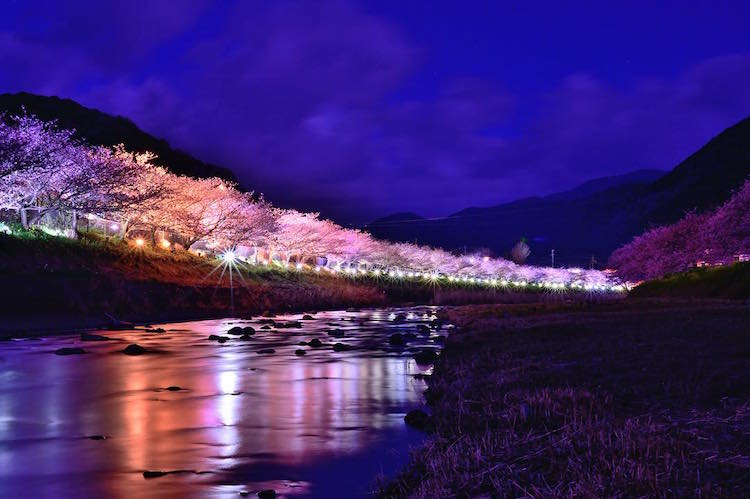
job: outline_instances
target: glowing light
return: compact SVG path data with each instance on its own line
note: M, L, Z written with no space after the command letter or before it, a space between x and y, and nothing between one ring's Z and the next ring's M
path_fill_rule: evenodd
M232 250L228 250L221 254L221 259L226 262L230 264L234 263L236 261L237 257L234 251Z
M162 239L160 242L160 246L165 249L166 249L170 248L171 244L167 239Z
M113 231L118 231L119 229L119 224L115 223L113 223L110 225L110 229Z
M295 267L296 267L297 270L301 270L303 268L303 264L301 263L297 263Z
M145 243L144 239L141 238L137 238L135 241L135 245L138 247L143 247Z
M314 272L320 272L321 268L320 266L316 266L314 270L316 271Z

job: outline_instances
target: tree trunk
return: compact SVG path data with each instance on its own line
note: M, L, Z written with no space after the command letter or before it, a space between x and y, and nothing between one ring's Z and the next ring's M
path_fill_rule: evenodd
M78 218L78 214L77 210L72 210L71 218L71 222L72 228L71 237L72 239L76 239L78 238L77 227Z
M22 227L25 229L29 229L27 213L25 208L20 208L19 210Z

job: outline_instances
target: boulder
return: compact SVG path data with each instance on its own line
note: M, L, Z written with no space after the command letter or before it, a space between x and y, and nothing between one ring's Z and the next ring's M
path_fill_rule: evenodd
M244 334L244 331L242 327L238 326L234 326L227 331L227 334L236 335L240 335Z
M262 349L257 351L258 354L271 354L275 353L275 350L271 348L267 348L269 349Z
M210 336L209 334L208 340L215 341L220 339L221 337L221 336L213 334L211 334Z
M400 323L400 322L404 322L407 318L406 314L400 313L394 317L393 322Z
M273 328L269 325L265 325L260 328L262 330L270 330Z
M306 351L302 349L299 349L295 350L295 355L299 356L303 356L306 355Z
M255 330L254 328L250 326L245 326L247 327L242 328L244 334L247 335L251 335L255 334Z
M77 347L63 347L58 349L53 352L57 355L65 356L70 355L75 355L88 353L83 348Z
M308 344L310 346L315 348L319 348L322 347L322 343L319 339L315 338L311 340L310 340Z
M341 343L336 343L333 345L333 349L335 352L348 351L352 349L352 347L348 345Z
M308 314L306 314L302 316L302 320L314 320L314 317Z
M178 386L172 385L173 386L169 386L165 389L168 391L181 391L182 389L182 388Z
M248 334L244 334L238 339L243 340L251 340L252 338L252 336Z
M267 490L262 490L257 493L258 498L261 499L275 499L277 496L275 490L271 489L265 489Z
M147 350L143 347L137 344L131 344L121 351L125 354L135 356L143 354L147 352Z

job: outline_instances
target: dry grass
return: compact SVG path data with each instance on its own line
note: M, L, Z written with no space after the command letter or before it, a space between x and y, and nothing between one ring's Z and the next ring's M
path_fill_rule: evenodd
M586 307L579 304L553 305L538 311L535 305L508 307L474 307L449 311L450 318L465 327L452 335L430 381L427 397L432 407L436 430L425 446L415 451L411 465L395 480L382 486L382 497L567 496L748 496L750 490L750 339L748 306L740 304L670 306L630 301ZM511 325L498 332L498 324L504 321Z

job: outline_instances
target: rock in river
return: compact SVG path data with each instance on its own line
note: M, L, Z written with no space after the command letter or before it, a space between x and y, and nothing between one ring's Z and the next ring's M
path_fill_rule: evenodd
M251 335L255 334L255 330L253 327L249 326L245 326L243 329L243 333L246 335Z
M112 338L106 336L90 333L84 333L86 332L82 333L80 337L81 341L108 341L112 339Z
M352 349L352 347L348 345L341 343L336 343L333 345L333 349L335 352L348 351Z
M88 352L80 347L64 347L57 349L54 353L57 355L65 356L70 355L84 354Z
M266 349L262 349L257 351L258 354L271 354L275 353L275 350L273 349L270 348Z
M345 332L343 330L339 329L332 329L334 330L329 330L327 333L328 335L337 338L342 338L345 336Z
M314 320L314 317L308 314L306 314L302 316L302 320Z
M259 499L275 499L277 496L275 490L271 489L265 489L267 490L262 490L257 493Z
M297 349L299 350L295 350L295 355L299 356L303 356L306 355L306 351L302 349Z
M319 339L315 338L311 340L310 340L308 344L310 346L316 348L318 348L322 346L322 342Z
M404 337L401 333L396 333L391 335L389 339L389 343L394 346L403 346L406 342Z
M404 418L406 424L413 427L423 431L429 431L432 427L432 419L428 414L421 410L416 409L409 412Z
M139 355L146 353L147 350L143 347L137 344L132 344L130 345L129 345L124 349L121 351L125 354L134 356Z
M243 328L239 326L234 326L227 331L227 334L236 335L240 335L244 334Z
M424 349L414 354L414 358L417 363L425 365L434 363L438 356L437 352L433 350L429 349Z

